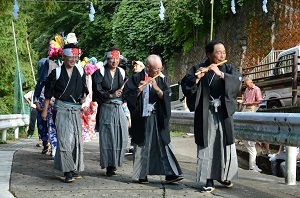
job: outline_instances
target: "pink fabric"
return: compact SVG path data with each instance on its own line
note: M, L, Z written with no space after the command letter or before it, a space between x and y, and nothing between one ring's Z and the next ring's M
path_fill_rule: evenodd
M257 102L262 100L262 94L260 88L254 85L252 88L248 88L248 86L245 91L243 97L244 95L243 100L244 102L248 102L252 103L253 102Z
M91 75L99 68L95 65L97 64L87 63L84 68L86 75Z
M82 129L82 133L83 141L86 142L96 138L95 128L96 122L96 117L97 109L98 105L97 102L92 102L92 82L91 75L86 75L86 82L89 92L89 93L86 98L85 103L82 104L82 108L86 107L89 109L85 112L81 111Z
M91 102L89 108L88 106L88 110L85 112L82 111L81 113L82 127L82 133L83 141L86 142L87 142L93 139L96 139L95 124L96 126L96 116L98 104L95 102Z

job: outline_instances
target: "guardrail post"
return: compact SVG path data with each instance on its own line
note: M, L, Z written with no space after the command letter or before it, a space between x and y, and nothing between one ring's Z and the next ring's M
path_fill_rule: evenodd
M7 131L6 129L2 131L2 140L5 141L6 141Z
M292 105L295 106L297 102L297 97L298 93L297 95L298 89L297 90L298 82L298 55L294 55L294 63L292 69L293 67L292 72Z
M285 183L288 185L296 185L296 176L297 158L297 149L296 147L286 146L286 168Z
M14 130L14 135L15 139L18 139L19 137L19 127L16 127Z

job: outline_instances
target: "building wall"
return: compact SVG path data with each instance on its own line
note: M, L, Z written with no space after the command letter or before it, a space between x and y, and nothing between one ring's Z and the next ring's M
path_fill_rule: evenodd
M268 1L267 7L268 12L264 13L262 9L262 2L253 3L253 1L246 1L242 7L236 7L237 14L231 13L229 17L221 21L215 21L213 39L218 39L224 41L226 48L228 61L237 67L241 66L245 68L252 66L257 65L269 54L271 50L284 50L300 44L300 0L282 0L280 1ZM176 82L181 79L191 66L195 65L205 60L205 45L209 40L209 34L207 36L185 55L178 55L175 62L176 68L180 67L180 69L175 69L173 76L170 80L172 82Z

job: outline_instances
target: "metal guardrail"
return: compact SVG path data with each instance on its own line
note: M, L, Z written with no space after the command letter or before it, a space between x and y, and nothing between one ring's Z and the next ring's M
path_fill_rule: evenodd
M234 121L235 136L240 139L243 139L257 141L265 141L274 144L293 146L300 146L300 113L261 113L257 112L253 113L249 112L237 112L233 115Z
M17 139L19 136L19 127L22 126L28 126L29 124L29 116L25 114L12 114L10 115L0 115L0 129L2 132L2 140L5 141L6 141L7 134L7 130L11 128L15 129L14 130L14 137Z
M292 146L300 146L300 113L263 113L257 112L253 113L249 112L236 112L233 116L234 120L235 136L239 139L243 139L257 141L268 142L274 144ZM172 110L171 118L170 123L170 129L173 130L177 127L173 124L187 126L189 132L193 132L194 114L193 112L176 110Z
M296 184L296 155L297 157L296 148L298 146L300 146L300 113L265 113L253 112L255 113L247 112L236 112L233 116L234 121L235 137L239 139L266 142L273 144L285 145L287 146L286 173L286 183L290 185ZM194 112L172 110L170 122L170 130L179 130L184 131L193 132L194 118Z

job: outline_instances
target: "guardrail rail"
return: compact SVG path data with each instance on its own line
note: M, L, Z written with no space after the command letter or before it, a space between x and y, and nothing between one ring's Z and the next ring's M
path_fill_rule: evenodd
M286 162L286 184L291 185L296 185L296 164L297 158L296 147L300 146L300 113L270 113L248 112L236 112L233 116L234 121L235 137L239 139L266 142L272 143L270 144L286 145L287 150L286 155L287 155ZM178 130L182 129L181 131L193 132L194 120L194 112L173 110L172 111L170 122L170 130Z
M29 116L25 114L11 114L9 115L0 115L0 129L2 132L2 140L5 141L6 141L7 134L7 130L11 128L15 129L14 130L14 136L16 139L19 138L19 127L24 126L28 126L29 124Z

